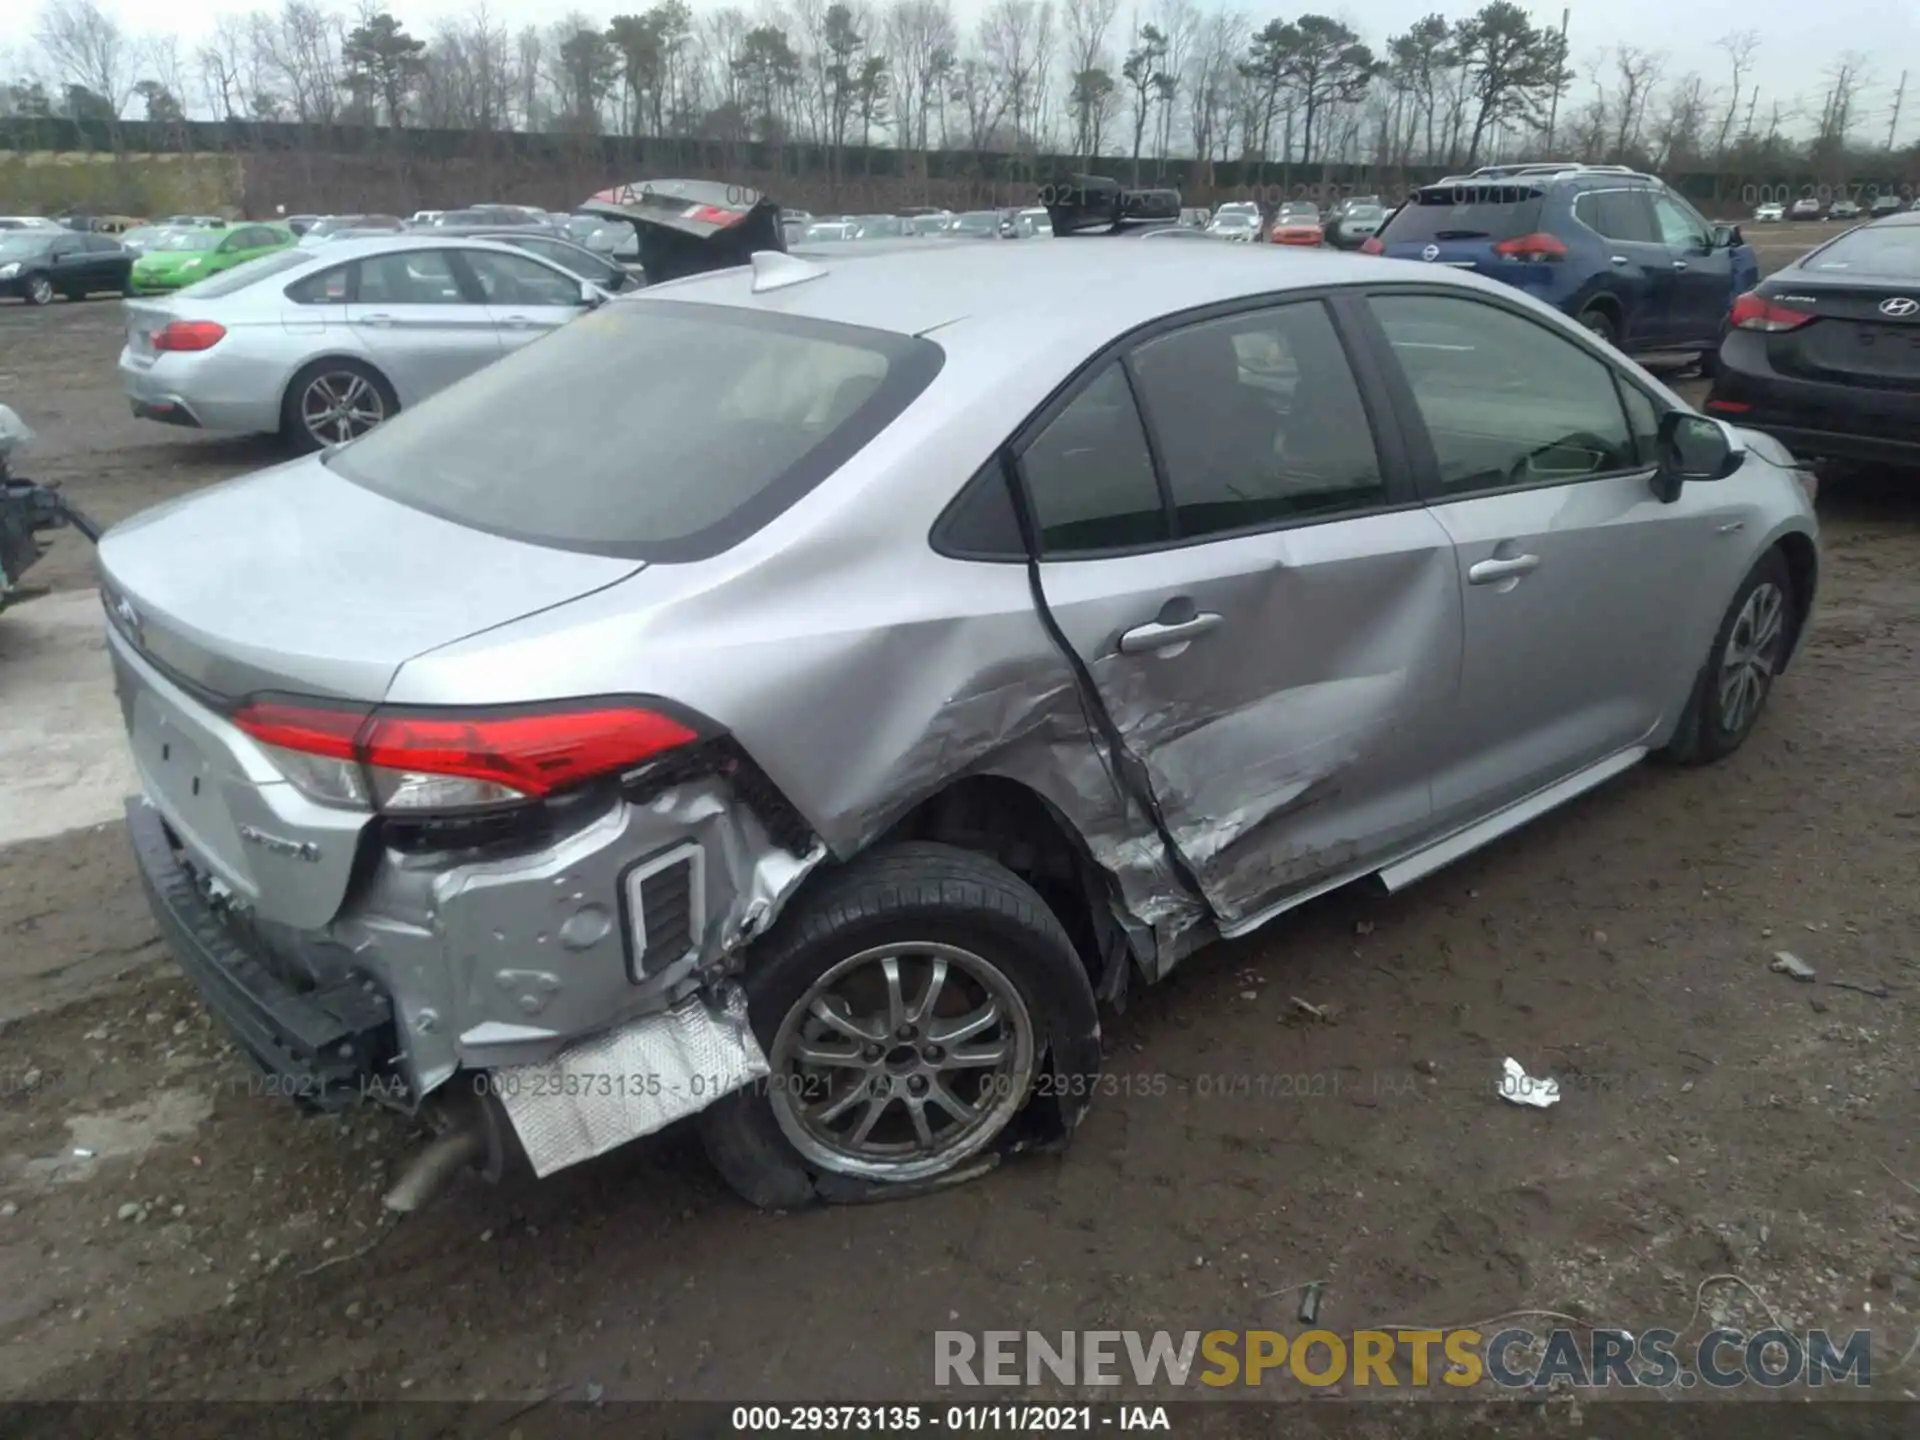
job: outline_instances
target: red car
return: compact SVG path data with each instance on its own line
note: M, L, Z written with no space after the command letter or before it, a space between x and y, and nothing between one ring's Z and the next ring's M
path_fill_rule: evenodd
M1303 202L1289 202L1281 206L1271 230L1269 238L1273 244L1296 246L1318 247L1324 243L1324 231L1320 213L1314 204Z

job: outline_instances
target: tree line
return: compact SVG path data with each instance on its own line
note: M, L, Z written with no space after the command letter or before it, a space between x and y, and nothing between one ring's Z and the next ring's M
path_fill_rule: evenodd
M1461 168L1521 154L1755 175L1793 167L1835 171L1892 147L1861 133L1865 62L1850 54L1833 65L1819 117L1764 98L1752 79L1761 40L1750 31L1723 38L1724 73L1669 76L1659 53L1624 45L1574 64L1564 33L1505 0L1454 17L1434 12L1375 46L1341 20L1319 13L1260 21L1234 9L1202 10L1195 0L1154 0L1122 23L1119 0L996 0L967 28L946 0L779 0L755 10L665 0L602 25L577 12L549 25L509 29L480 4L420 36L377 7L346 13L313 0L221 17L201 43L129 34L93 0L46 0L31 28L38 59L0 87L0 117L168 123L188 119L495 132L518 131L696 140L726 146L803 144L825 154L835 172L874 149L1123 158L1141 180L1168 159L1266 164Z

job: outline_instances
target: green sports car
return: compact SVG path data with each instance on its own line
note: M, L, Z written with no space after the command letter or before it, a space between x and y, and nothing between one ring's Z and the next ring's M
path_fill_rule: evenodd
M240 222L222 229L173 230L159 237L134 263L130 280L135 294L154 294L171 292L265 254L292 247L297 241L290 228L277 224Z

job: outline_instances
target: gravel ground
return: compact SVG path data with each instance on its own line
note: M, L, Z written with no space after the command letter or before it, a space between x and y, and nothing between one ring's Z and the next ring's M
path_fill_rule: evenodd
M1534 1306L1637 1332L1661 1324L1697 1335L1715 1321L1875 1329L1876 1395L1905 1395L1920 1292L1920 1103L1909 1049L1920 958L1913 880L1920 821L1915 661L1920 642L1920 504L1899 475L1835 486L1821 497L1829 564L1817 624L1755 737L1731 762L1701 771L1638 771L1394 899L1338 894L1200 958L1107 1024L1111 1085L1064 1156L1018 1163L974 1185L904 1204L765 1217L730 1198L685 1135L670 1132L545 1182L463 1183L434 1208L398 1222L383 1217L377 1197L416 1137L390 1116L306 1119L264 1094L162 958L116 824L0 849L0 1102L0 1396L190 1399L540 1397L591 1384L610 1397L853 1399L927 1391L935 1329L1294 1328L1300 1282L1326 1280L1319 1322L1332 1328L1450 1326ZM113 378L118 304L0 309L0 392L42 435L29 467L106 521L278 457L271 442L200 439L131 420ZM1506 1055L1561 1078L1563 1103L1543 1112L1500 1103L1493 1090ZM35 579L61 590L91 584L87 547L64 537ZM1818 968L1810 985L1768 971L1782 947Z

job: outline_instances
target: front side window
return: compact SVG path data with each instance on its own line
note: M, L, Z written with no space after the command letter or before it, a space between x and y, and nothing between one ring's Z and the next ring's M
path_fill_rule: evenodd
M1450 495L1563 483L1635 467L1636 449L1610 367L1573 340L1488 302L1456 296L1377 294L1368 298L1407 380L1434 450L1442 492Z
M1166 514L1142 424L1125 373L1116 362L1087 384L1028 446L1020 461L1032 500L1043 557L1052 558L1153 544L1170 538Z
M495 305L549 306L578 304L580 295L578 280L526 256L488 251L468 250L462 256L476 278L488 303Z
M1692 211L1668 195L1656 194L1651 197L1656 219L1665 243L1670 247L1683 250L1703 250L1710 246L1709 231Z
M1181 539L1365 510L1388 497L1364 404L1329 314L1320 302L1306 300L1193 325L1143 343L1129 359L1163 459Z

